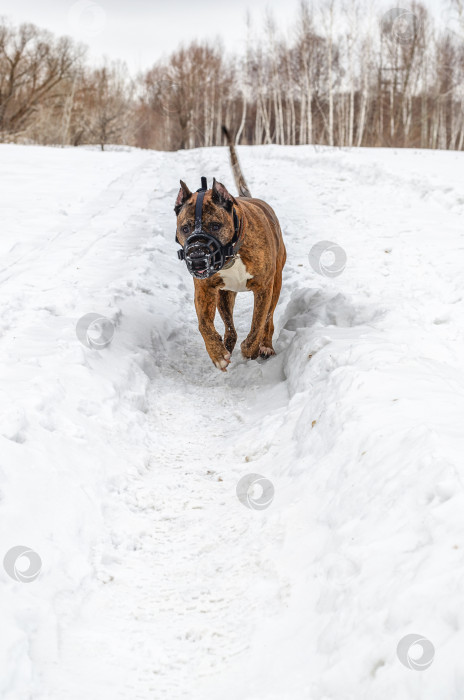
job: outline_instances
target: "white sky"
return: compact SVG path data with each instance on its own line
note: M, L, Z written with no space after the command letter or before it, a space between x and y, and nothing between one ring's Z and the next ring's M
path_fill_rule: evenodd
M168 54L182 42L187 43L193 39L220 39L227 50L242 52L245 46L246 34L246 14L249 9L254 25L258 29L267 7L272 10L281 31L290 31L296 16L299 0L196 0L77 0L1 0L0 13L15 23L29 21L61 35L67 34L87 44L91 50L91 56L99 58L104 55L125 60L132 72L149 67L159 58ZM443 18L449 0L423 0L437 17ZM380 13L396 6L409 5L399 0L379 0L376 4Z

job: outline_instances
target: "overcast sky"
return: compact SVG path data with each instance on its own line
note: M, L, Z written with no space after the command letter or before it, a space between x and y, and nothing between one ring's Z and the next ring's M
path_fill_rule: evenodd
M190 0L79 0L75 2L67 0L1 0L0 13L15 22L29 21L51 30L57 34L67 34L88 44L94 57L106 56L125 59L133 72L150 66L163 55L167 55L182 42L186 43L195 38L215 40L220 39L227 50L243 51L246 38L246 14L249 9L254 25L258 28L267 7L271 9L280 29L289 32L296 16L299 0ZM436 16L442 16L449 0L424 0ZM380 12L402 4L400 0L379 0L377 4Z

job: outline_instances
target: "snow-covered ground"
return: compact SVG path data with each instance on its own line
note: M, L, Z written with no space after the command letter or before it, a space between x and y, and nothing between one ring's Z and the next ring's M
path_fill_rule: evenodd
M1 567L0 697L4 700L218 700L461 700L464 696L464 465L464 255L463 153L276 147L240 148L243 170L253 193L271 202L280 218L288 251L282 295L276 312L276 358L246 362L236 348L227 375L214 369L197 329L190 275L176 257L174 203L180 177L196 189L201 175L214 176L233 189L227 149L206 149L170 154L131 150L51 149L5 145L0 147L1 262L0 369L0 559L15 546L26 545L39 555L43 568L33 582L20 582ZM315 273L307 257L318 241L335 241L348 256L345 270L334 278ZM415 633L429 639L436 652L427 670L411 670L399 661L396 649L402 637ZM261 474L274 488L274 500L263 510L244 507L235 493L238 481L249 474ZM99 313L114 325L114 337L105 347L89 349L76 335L77 320L89 313ZM249 328L252 296L239 295L235 315L241 343ZM25 557L17 560L17 578L28 568Z

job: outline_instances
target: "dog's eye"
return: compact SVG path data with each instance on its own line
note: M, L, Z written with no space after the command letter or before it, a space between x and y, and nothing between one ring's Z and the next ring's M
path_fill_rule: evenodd
M189 233L189 227L188 225L184 225L183 227L182 225L181 231L185 234Z
M219 231L221 227L221 224L219 223L212 223L211 226L211 230L215 232Z

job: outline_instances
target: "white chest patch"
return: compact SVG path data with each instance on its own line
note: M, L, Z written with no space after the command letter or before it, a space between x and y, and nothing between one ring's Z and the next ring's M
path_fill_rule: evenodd
M237 257L235 263L231 268L221 270L218 274L221 276L225 285L223 289L236 292L241 292L250 291L246 285L247 280L252 278L253 276L248 273L244 264L239 255Z

